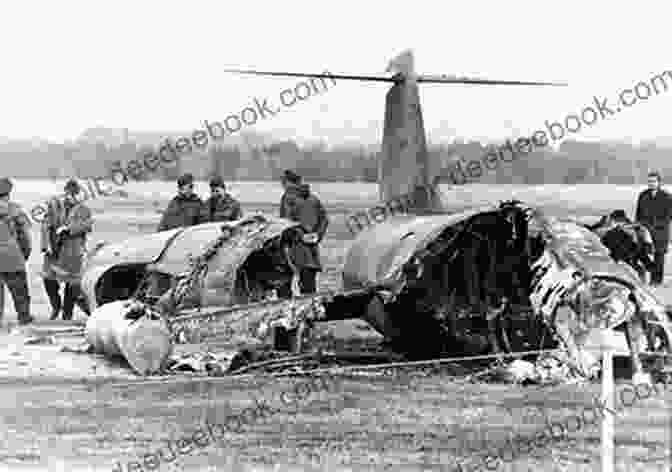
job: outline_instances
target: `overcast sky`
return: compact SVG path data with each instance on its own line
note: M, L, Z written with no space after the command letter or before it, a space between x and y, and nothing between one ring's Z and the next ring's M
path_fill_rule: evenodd
M194 130L205 120L220 120L246 106L256 97L274 100L283 88L294 85L297 79L236 76L223 72L225 67L267 70L382 74L391 58L408 47L415 51L416 70L423 73L470 74L497 79L568 81L567 89L437 85L423 85L420 93L430 142L444 141L455 135L477 138L524 134L593 103L593 95L613 98L622 90L669 68L671 2L557 1L553 2L525 1L322 1L246 2L204 1L30 1L3 2L1 10L0 136L23 138L37 136L59 141L73 138L92 126L123 127L141 131ZM282 136L324 139L332 143L347 141L379 142L387 83L340 82L329 90L254 126L254 130L271 131ZM669 136L672 86L667 94L655 96L605 121L600 121L579 135L583 139Z

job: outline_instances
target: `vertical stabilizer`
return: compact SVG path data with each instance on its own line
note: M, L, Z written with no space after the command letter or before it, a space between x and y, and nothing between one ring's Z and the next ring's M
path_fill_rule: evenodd
M442 207L435 179L438 175L438 165L430 166L420 102L418 84L459 84L482 85L545 86L565 86L559 83L500 80L450 75L420 75L415 72L414 57L411 50L406 50L389 62L386 72L391 72L394 76L317 73L290 72L226 69L227 72L261 76L315 78L335 80L350 80L393 84L386 97L385 121L382 148L379 163L379 191L381 200L386 201L399 197L409 200L413 211L419 213L441 211Z
M414 210L421 213L427 211L440 210L440 199L431 180L426 139L418 88L413 67L413 57L411 51L405 51L390 62L387 70L397 74L398 80L387 93L382 151L379 168L380 199L386 201L404 195L413 195Z

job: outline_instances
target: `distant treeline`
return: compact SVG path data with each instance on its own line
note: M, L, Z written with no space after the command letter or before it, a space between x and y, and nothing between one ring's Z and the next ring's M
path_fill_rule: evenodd
M285 168L293 169L310 181L354 181L375 182L378 174L377 152L361 147L329 147L322 145L300 146L289 140L268 145L213 147L203 152L181 157L173 166L160 168L154 173L135 176L140 179L175 179L181 172L191 172L201 180L217 174L228 180L277 180ZM659 146L654 143L644 143L639 146L615 142L580 142L567 140L560 145L557 151L547 148L522 156L511 163L505 163L473 180L486 183L519 184L533 184L556 183L563 184L596 183L631 184L644 182L648 169L655 168L672 177L672 148ZM144 148L131 142L117 145L91 144L49 144L34 148L8 149L0 143L0 157L4 175L12 177L37 178L88 177L107 176L117 160L125 163L142 155ZM487 151L486 144L473 141L458 141L451 144L430 146L430 164L436 172L450 168L460 159L465 163L473 160L480 160Z

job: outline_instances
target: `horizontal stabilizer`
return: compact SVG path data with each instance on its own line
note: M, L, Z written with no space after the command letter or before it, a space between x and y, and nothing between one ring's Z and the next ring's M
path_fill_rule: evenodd
M391 77L385 76L365 75L332 74L327 72L317 73L306 73L284 72L265 71L230 69L225 69L225 72L242 74L266 76L287 77L324 78L347 80L370 81L400 83L405 81L406 77L402 74L398 74ZM420 75L415 78L418 83L436 83L459 84L488 85L512 85L535 86L566 86L569 84L563 83L527 81L515 81L484 79L483 78L448 75Z
M494 80L489 79L452 76L444 75L421 75L416 78L418 83L438 83L461 84L490 85L518 85L541 86L567 86L567 83L536 82L528 81L516 81Z
M404 80L399 77L376 76L332 74L327 72L319 73L303 73L281 72L269 72L250 70L225 69L225 72L243 74L267 76L294 77L319 78L324 78L350 80L369 81L392 82L400 82Z

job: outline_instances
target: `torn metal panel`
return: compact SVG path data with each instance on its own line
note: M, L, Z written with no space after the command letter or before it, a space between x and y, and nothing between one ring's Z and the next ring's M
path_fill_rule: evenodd
M164 253L154 265L154 270L175 275L188 271L190 258L199 256L225 231L232 232L231 244L226 245L226 250L219 251L213 262L213 268L238 268L251 253L261 248L266 241L281 236L285 230L299 225L288 220L263 216L265 217L250 217L232 222L204 224L187 228L173 240ZM253 240L249 239L253 235Z
M574 274L580 274L579 270L573 266L565 267L561 266L555 254L550 251L545 251L542 255L532 266L532 288L530 296L530 302L534 311L543 317L544 321L551 325L553 321L553 316L558 305L563 302L567 291L574 287L578 282Z
M272 256L261 262L270 261L270 270L263 275L261 271L249 270L245 280L239 280L240 269L251 256L272 242L277 241L298 224L284 219L257 215L226 223L210 223L132 238L120 243L103 247L88 260L83 275L83 289L90 306L94 308L110 301L131 298L139 288L143 290L143 294L157 299L191 271L192 263L205 253L209 254L207 263L203 267L203 277L197 277L198 287L190 287L193 294L192 306L232 305L241 301L232 296L233 286L237 291L236 295L246 295L245 285L254 293L249 299L257 299L273 282L273 278L288 275L277 271ZM255 277L263 280L255 286L247 282L259 282ZM218 241L220 245L214 251L212 246ZM229 235L226 241L222 241L222 235ZM146 287L139 286L144 279Z
M482 208L456 214L409 218L391 218L361 232L352 244L347 254L343 270L344 289L350 289L371 286L389 286L396 294L401 290L403 279L403 267L416 253L424 248L448 228L464 221L481 212L493 210L495 208Z
M614 261L609 251L595 234L575 222L548 216L539 210L527 207L519 202L504 202L498 207L487 207L453 215L387 221L361 233L347 255L343 274L345 287L383 287L387 295L367 305L362 316L389 340L400 352L421 357L454 349L466 353L485 345L494 350L510 350L514 344L540 348L544 338L554 338L570 347L570 358L579 363L589 339L604 329L633 330L632 359L637 364L644 331L648 337L654 334L641 320L649 320L660 327L657 336L669 347L670 333L664 305L642 284L636 272L626 264ZM517 316L514 311L531 313L527 326L522 330L512 324ZM544 337L544 328L556 334Z
M167 314L172 314L178 307L225 305L230 305L259 300L265 298L274 287L276 280L292 277L280 240L283 236L289 238L288 232L299 224L279 219L269 219L258 216L221 225L221 229L197 255L186 257L187 264L180 276L176 286L162 295L158 302L160 309ZM165 274L166 265L161 261L152 267L153 272ZM164 254L170 260L171 247ZM253 258L253 253L261 257L261 261ZM267 249L263 255L259 253L262 249Z
M583 374L589 375L600 356L598 351L589 351L587 347L591 338L595 350L597 340L608 330L621 329L628 333L626 337L635 373L641 371L639 353L643 350L655 350L661 346L665 352L669 351L672 334L669 328L670 320L663 303L645 286L634 269L625 263L613 260L608 249L602 245L597 235L577 223L547 218L540 218L546 246L544 253L532 266L533 282L530 300L533 308L553 330L569 351L571 360Z
M273 328L282 327L289 330L297 328L302 324L323 320L325 316L325 310L321 295L302 299L276 300L227 308L214 308L193 313L186 313L170 320L173 341L177 343L195 343L207 340L216 340L226 342L239 347L251 345L272 345Z
M415 359L451 355L465 355L504 351L546 348L553 335L568 345L572 359L578 362L589 337L602 327L637 330L642 318L658 324L669 348L669 331L664 306L643 285L631 267L615 261L596 235L576 223L548 217L519 203L506 202L498 207L486 207L456 214L425 217L394 217L362 232L350 247L343 271L344 291L331 297L319 295L292 300L267 300L270 291L293 275L282 249L298 224L285 220L256 216L233 222L197 226L176 234L156 261L146 266L101 265L91 270L85 284L87 294L103 289L108 290L128 279L135 280L133 270L164 277L152 288L138 290L138 296L170 319L172 342L224 341L238 348L263 345L273 346L275 328L300 329L316 321L362 317L381 333L394 351ZM118 282L108 275L121 270ZM341 318L334 312L347 313Z
M132 237L120 242L105 244L87 259L84 269L85 270L102 265L126 264L150 263L157 260L175 236L184 231L183 227L175 229L146 235Z

